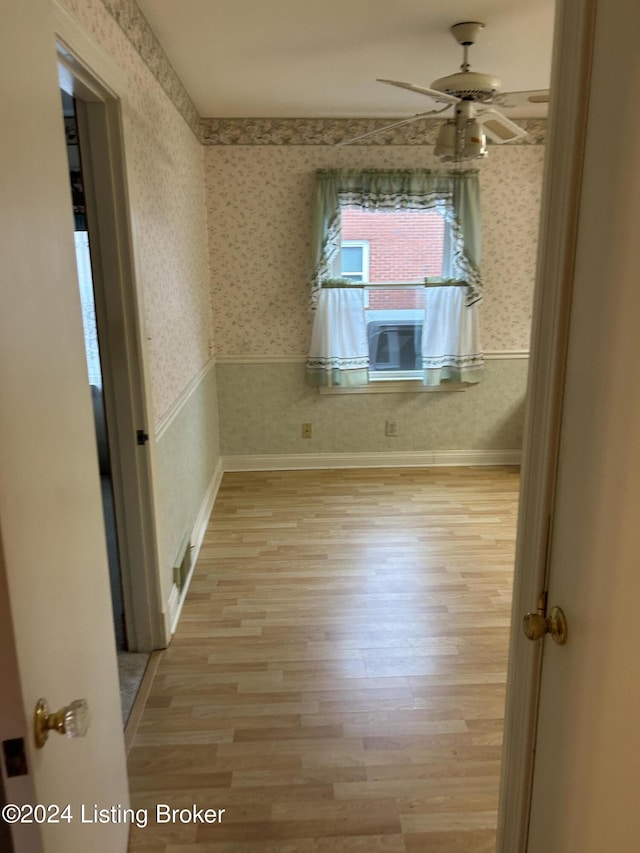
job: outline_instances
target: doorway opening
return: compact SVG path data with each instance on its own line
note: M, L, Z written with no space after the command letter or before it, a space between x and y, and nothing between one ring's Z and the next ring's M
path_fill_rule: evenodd
M149 653L130 651L125 613L120 553L121 549L115 505L114 484L114 468L117 464L117 446L112 447L109 437L110 433L109 421L105 400L101 340L104 336L103 321L99 323L96 307L96 296L91 253L92 236L89 229L82 154L78 129L77 100L62 89L61 93L74 221L74 238L88 377L91 392L98 459L105 537L108 561L112 611L118 666L123 725L126 725L149 659Z
M114 629L117 649L121 653L128 649L119 550L117 523L115 513L113 479L109 441L109 429L104 405L103 376L91 261L90 240L88 225L75 99L65 91L61 90L67 154L74 220L74 237L77 269L81 303L87 370L92 399L100 475L102 503L109 571Z
M59 77L66 138L74 222L74 236L87 365L87 377L92 399L108 563L115 642L118 654L123 722L125 727L149 658L149 653L166 645L166 633L162 611L152 494L147 407L142 362L140 321L134 283L128 215L120 107L117 99L99 83L63 47L59 48Z

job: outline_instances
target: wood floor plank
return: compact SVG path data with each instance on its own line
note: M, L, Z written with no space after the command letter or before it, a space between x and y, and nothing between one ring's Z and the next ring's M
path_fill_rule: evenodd
M285 839L275 840L261 839L254 841L231 841L194 843L190 845L170 845L165 848L150 848L147 853L201 853L406 853L404 839L401 834L391 835L382 835L306 838Z
M219 824L150 824L131 832L131 853L418 853L488 853L494 849L519 479L516 468L443 468L237 473L224 475L175 637L161 658L129 757L132 807L152 809L156 803L226 809Z

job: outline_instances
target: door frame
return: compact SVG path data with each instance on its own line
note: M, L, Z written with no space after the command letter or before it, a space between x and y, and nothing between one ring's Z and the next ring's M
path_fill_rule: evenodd
M104 320L100 331L101 359L103 363L105 405L112 456L114 499L128 647L129 651L150 651L167 646L169 639L164 611L160 574L160 552L156 525L154 483L155 434L151 426L153 408L147 371L143 307L135 264L135 238L130 215L130 184L126 162L127 139L126 122L126 77L92 42L57 2L53 2L60 85L78 100L78 131L84 144L83 167L87 184L88 216L98 226L91 231L92 272L96 288L96 314ZM148 436L146 445L138 446L135 436L140 429Z
M535 611L540 594L547 589L548 563L560 442L560 430L578 221L597 0L556 0L550 107L536 275L523 454L511 625L505 723L496 852L526 851L530 811L543 645L526 640L521 625L524 612Z

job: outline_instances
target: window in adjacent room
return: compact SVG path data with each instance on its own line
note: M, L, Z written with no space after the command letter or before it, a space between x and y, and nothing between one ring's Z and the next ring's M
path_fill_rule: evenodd
M360 239L354 240L342 239L341 243L340 264L341 262L340 276L355 283L363 283L369 281L369 244L367 240Z

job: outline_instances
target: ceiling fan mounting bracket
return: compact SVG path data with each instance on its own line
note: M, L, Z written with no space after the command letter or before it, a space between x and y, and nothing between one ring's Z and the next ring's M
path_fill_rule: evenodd
M458 43L463 47L467 47L475 43L480 32L485 27L484 23L478 22L461 22L454 25L450 28L451 32Z

